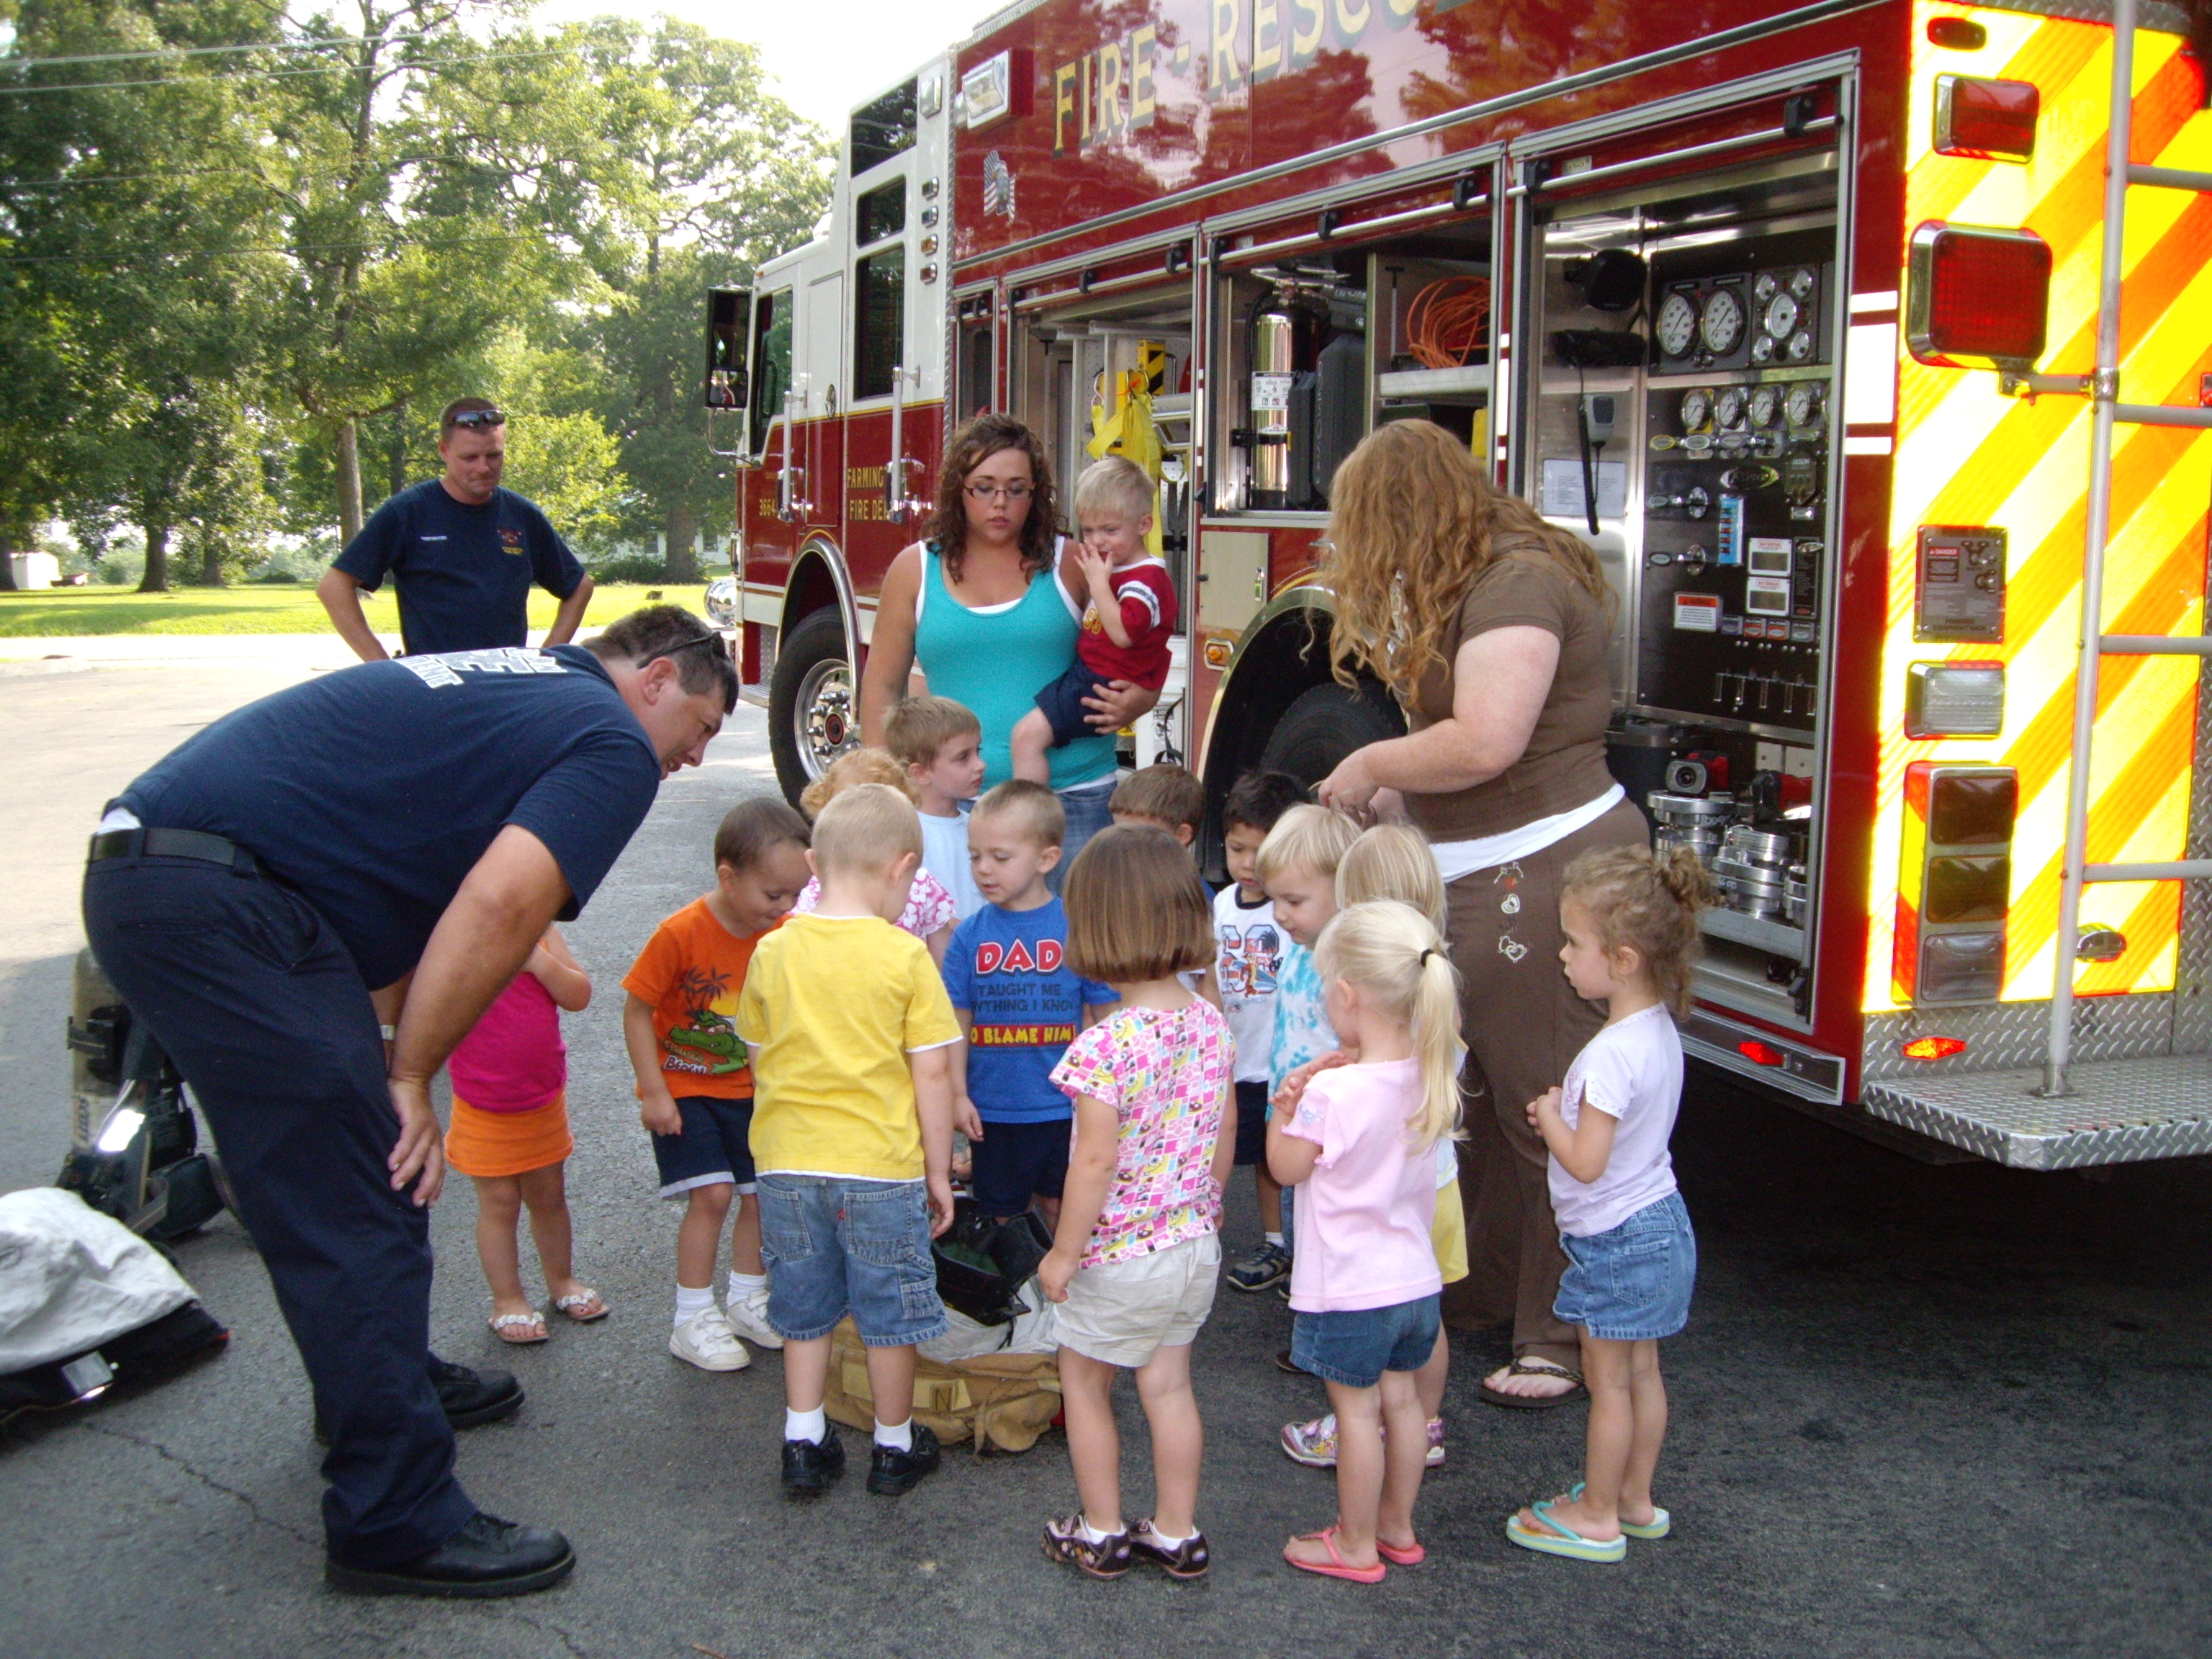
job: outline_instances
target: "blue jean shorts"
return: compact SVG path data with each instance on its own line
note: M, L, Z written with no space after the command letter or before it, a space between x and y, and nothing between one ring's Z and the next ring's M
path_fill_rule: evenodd
M937 1291L925 1184L765 1172L757 1178L757 1194L769 1285L768 1321L786 1340L804 1341L827 1336L849 1311L866 1346L903 1346L934 1339L950 1328Z
M1605 1232L1582 1237L1561 1235L1561 1244L1570 1260L1553 1305L1555 1316L1601 1340L1632 1341L1668 1338L1681 1332L1686 1322L1698 1267L1695 1236L1680 1194L1675 1193L1656 1200Z
M1352 1388L1376 1387L1384 1371L1417 1371L1432 1355L1440 1326L1440 1296L1432 1294L1412 1301L1372 1310L1295 1313L1291 1358L1299 1368L1326 1381Z

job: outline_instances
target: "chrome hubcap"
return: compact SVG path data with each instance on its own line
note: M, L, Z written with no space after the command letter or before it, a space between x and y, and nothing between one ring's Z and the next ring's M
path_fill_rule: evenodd
M820 777L838 756L859 745L860 735L848 664L838 659L825 659L815 665L802 680L796 700L798 749L809 781Z

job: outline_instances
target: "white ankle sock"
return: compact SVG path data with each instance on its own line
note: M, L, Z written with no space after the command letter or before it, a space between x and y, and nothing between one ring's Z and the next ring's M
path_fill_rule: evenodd
M1279 1231L1267 1231L1264 1236L1266 1243L1279 1248L1283 1247L1285 1241L1284 1234Z
M692 1289L678 1285L676 1291L674 1322L678 1325L714 1306L712 1286Z
M911 1417L898 1425L886 1425L878 1419L873 1430L874 1444L899 1451L911 1451L913 1444L913 1425Z
M1169 1535L1154 1525L1152 1528L1152 1541L1170 1551L1177 1549L1188 1541L1188 1536L1179 1537Z
M728 1273L728 1297L732 1301L751 1299L765 1294L768 1282L765 1274L758 1275L740 1274L733 1270Z
M805 1441L819 1444L825 1439L827 1431L826 1414L823 1408L818 1407L811 1411L802 1412L787 1409L786 1416L785 1439L788 1441Z
M1094 1528L1085 1515L1080 1519L1081 1530L1086 1541L1093 1545L1102 1543L1115 1534Z

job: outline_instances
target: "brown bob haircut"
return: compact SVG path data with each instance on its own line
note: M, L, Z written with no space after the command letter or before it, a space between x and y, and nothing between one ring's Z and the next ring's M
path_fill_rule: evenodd
M939 481L935 513L928 533L936 544L948 580L957 582L962 572L967 524L964 491L969 474L994 455L1008 450L1019 450L1029 458L1032 484L1029 514L1019 534L1024 571L1030 578L1052 568L1058 540L1058 514L1049 460L1042 442L1028 427L1007 414L986 412L956 432L946 445Z
M1206 802L1204 785L1194 775L1178 764L1158 763L1136 770L1116 784L1109 802L1110 812L1197 829L1204 818Z
M1126 984L1160 979L1212 965L1215 948L1212 908L1188 852L1168 832L1150 825L1128 825L1103 830L1085 844L1070 868L1062 892L1068 916L1066 963L1078 975L1104 982Z

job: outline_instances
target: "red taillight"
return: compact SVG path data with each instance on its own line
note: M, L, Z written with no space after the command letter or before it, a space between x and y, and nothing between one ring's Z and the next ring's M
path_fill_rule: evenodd
M1943 1060L1965 1052L1968 1045L1965 1040L1951 1036L1927 1036L1908 1040L1899 1047L1902 1057L1919 1061L1933 1061Z
M1914 231L1910 249L1907 319L1908 343L1913 357L1925 363L1958 368L2030 366L2043 353L2052 256L2047 243L2032 231L1925 222Z
M1969 19L1954 16L1939 16L1929 20L1926 27L1926 37L1931 44L1942 48L1964 51L1979 51L1987 45L1987 31L1984 26Z
M2033 157L2040 91L2030 82L1944 74L1936 76L1933 148L1938 154L1953 156L2024 162Z
M1747 1040L1737 1043L1738 1053L1759 1066L1778 1066L1785 1063L1786 1056L1782 1051L1765 1042L1755 1040Z

